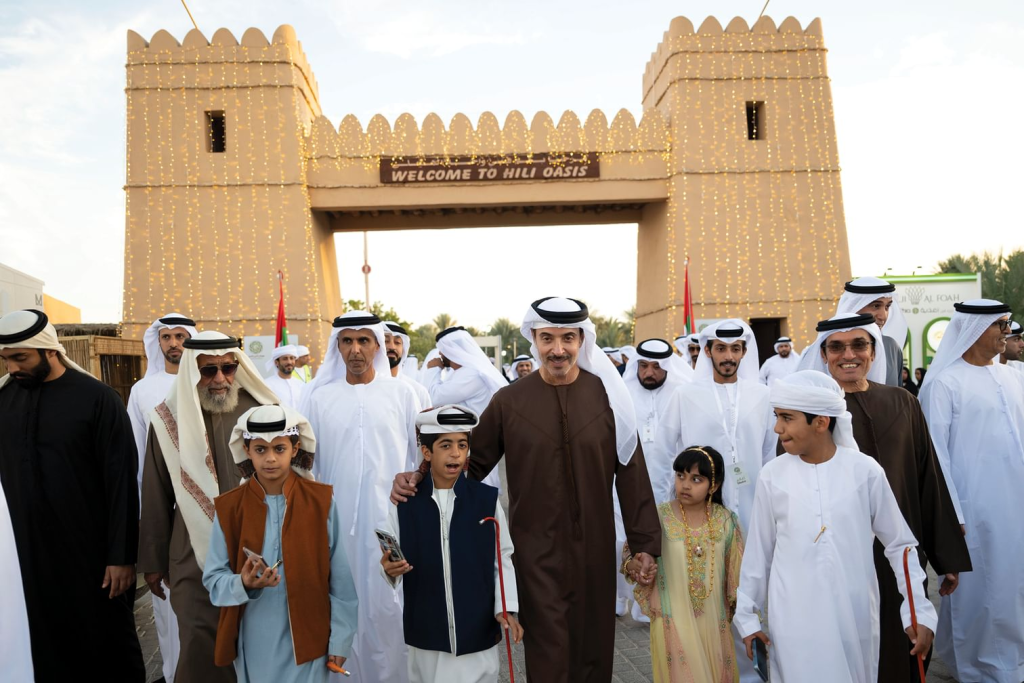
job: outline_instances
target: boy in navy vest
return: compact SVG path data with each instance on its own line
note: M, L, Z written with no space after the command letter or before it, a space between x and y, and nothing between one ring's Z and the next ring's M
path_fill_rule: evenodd
M398 538L405 560L393 562L386 550L380 562L388 582L404 591L404 636L409 649L408 666L410 683L441 681L497 681L502 628L507 628L515 644L522 641L523 630L516 617L518 606L515 574L511 559L513 547L496 488L469 479L463 474L470 448L470 430L478 424L478 416L463 406L447 405L420 413L416 422L423 459L430 463L430 477L425 477L415 496L389 510L389 532ZM501 528L501 557L508 622L503 620L494 524L480 521L487 517L497 518Z

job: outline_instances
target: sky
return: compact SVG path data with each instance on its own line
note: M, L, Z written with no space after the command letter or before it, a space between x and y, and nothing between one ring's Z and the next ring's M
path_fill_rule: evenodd
M846 221L854 274L933 272L938 261L953 253L1024 247L1020 207L1021 158L1024 153L1024 2L866 1L856 3L772 0L766 13L778 23L791 14L805 24L822 17L834 101ZM433 111L446 121L460 111L474 121L485 110L502 119L513 108L530 118L541 109L556 119L568 108L583 118L595 107L609 114L628 107L639 120L641 79L646 62L675 15L688 16L696 26L711 13L725 25L734 14L754 23L762 0L597 1L393 0L387 3L338 0L188 0L194 17L207 38L224 25L238 37L252 25L270 36L282 22L294 26L318 80L324 113L336 124L349 112L365 123L377 112L392 120L407 110L419 121ZM163 27L181 40L192 26L179 0L33 0L0 2L0 262L46 281L45 292L80 307L87 322L120 320L123 273L124 193L124 63L126 30L132 29L147 38ZM461 323L485 327L498 316L519 319L531 299L557 293L581 298L605 315L620 315L635 302L636 225L444 231L446 259L461 266L453 281L432 289L417 286L431 266L422 256L438 235L430 232L370 233L371 295L418 325L445 311ZM350 234L336 236L343 298L363 298L362 236ZM574 244L584 268L565 268L544 259L523 259Z

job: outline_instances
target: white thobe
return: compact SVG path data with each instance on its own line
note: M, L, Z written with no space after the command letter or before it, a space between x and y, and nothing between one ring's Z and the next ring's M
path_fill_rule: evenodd
M469 367L463 367L457 370L447 369L435 375L429 387L430 398L433 406L452 404L461 405L480 415L489 404L494 393L476 370ZM481 482L501 490L499 462Z
M773 379L780 379L798 370L801 356L794 352L790 352L789 356L785 358L777 354L766 359L759 372L759 379L762 384L769 385Z
M499 643L487 650L466 654L457 654L409 647L408 671L410 683L488 683L498 680L499 670L499 656L504 654L505 646ZM518 612L519 608L516 578L512 558L514 548L500 500L496 505L494 515L500 526L501 564L504 581L506 612ZM441 489L433 488L432 498L440 511L450 511L454 509L455 489ZM454 614L450 564L450 552L444 547L441 551L444 567L446 600L450 614ZM501 586L496 557L494 570L495 584L493 615L502 614ZM387 530L401 543L397 506L390 505ZM448 526L441 535L443 545L451 524L451 512L441 516L440 523ZM397 577L392 584L398 589L401 585L401 577ZM450 625L450 641L455 638L454 625ZM384 574L385 579L392 583L391 578ZM456 641L453 651L458 652Z
M306 387L305 383L291 375L287 379L283 378L275 371L273 375L264 379L265 383L274 393L280 401L281 405L297 411L301 398L302 394Z
M960 574L960 583L953 595L942 597L940 625L936 635L936 652L950 667L958 680L1020 683L1024 678L1024 530L1020 497L1024 488L1024 375L999 364L978 367L957 358L919 394L929 429L958 516L964 525L973 571Z
M666 474L662 472L657 473L651 467L651 459L655 451L654 444L659 422L659 416L666 411L672 394L680 384L665 384L653 390L644 388L640 383L631 381L626 383L633 403L639 437L644 451L653 490L658 491L654 486L654 477ZM633 587L628 584L618 568L621 564L621 556L626 537L617 494L613 488L616 536L616 567L617 595L620 600L633 600ZM631 615L636 622L649 623L649 618L642 613L638 604L634 599L631 609Z
M174 383L176 376L161 372L141 378L132 388L127 405L127 409L132 427L139 459L138 480L141 512L141 487L147 440L150 424L150 411L163 402ZM170 588L164 584L165 600L151 594L154 620L162 661L162 671L166 681L173 681L180 650L177 619L170 603Z
M420 411L425 410L432 407L430 396L426 388L403 371L396 378L406 383L413 391L416 397Z
M414 470L418 463L414 420L418 412L416 398L407 384L391 377L378 375L371 383L351 385L344 379L321 386L311 398L308 418L318 440L313 470L316 480L335 486L337 506L342 524L342 539L351 569L359 602L358 627L350 657L344 666L360 681L407 681L406 648L402 634L402 609L395 592L381 582L377 573L381 552L374 530L387 522L391 484L396 473Z
M3 673L5 680L16 681L34 681L30 635L20 565L9 511L2 486L0 486L0 584L4 589L4 607L0 614L0 660L3 664Z
M753 515L744 550L734 623L740 638L764 629L772 642L769 652L772 679L792 683L873 683L877 682L880 631L878 606L879 594L873 555L874 538L880 539L904 599L901 609L904 627L911 625L903 565L904 549L918 545L900 510L881 466L872 458L854 450L839 447L832 459L815 466L794 455L784 455L765 465L757 481ZM914 552L909 567L918 623L934 630L938 616L923 592L925 575ZM767 606L768 629L764 628L758 615Z
M724 505L737 514L744 534L749 526L756 481L763 464L775 459L777 442L768 388L758 382L740 381L729 384L719 384L709 380L697 380L675 390L659 423L652 455L648 460L656 502L670 501L674 496L673 461L684 449L691 446L712 446L723 456L726 471L722 490ZM738 465L742 470L742 478L736 476L735 469Z

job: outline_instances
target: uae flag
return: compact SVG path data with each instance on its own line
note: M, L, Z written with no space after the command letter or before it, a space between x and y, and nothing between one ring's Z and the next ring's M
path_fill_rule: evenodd
M687 256L684 262L684 296L683 305L684 329L683 334L690 335L696 333L696 327L694 317L692 295L688 271L689 257Z
M283 279L283 274L279 269L278 273L279 285L279 300L276 323L275 336L275 347L279 347L288 344L288 333L285 316Z

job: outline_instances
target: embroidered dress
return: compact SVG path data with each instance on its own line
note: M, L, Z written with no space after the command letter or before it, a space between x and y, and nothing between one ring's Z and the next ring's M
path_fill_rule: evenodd
M670 501L658 506L663 533L662 551L655 584L651 586L636 585L634 595L644 614L650 617L651 651L654 681L664 683L730 683L738 681L735 647L731 629L743 550L743 538L735 513L717 504L711 504L711 523L687 530ZM689 571L690 565L695 571L691 578ZM692 536L687 544L687 533Z

